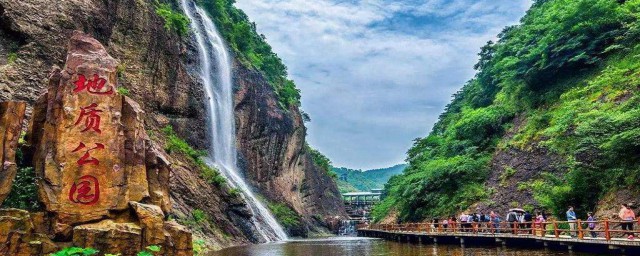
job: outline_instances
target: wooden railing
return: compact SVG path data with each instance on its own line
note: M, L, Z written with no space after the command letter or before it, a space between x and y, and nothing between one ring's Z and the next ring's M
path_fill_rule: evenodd
M606 220L598 221L587 221L577 220L573 222L567 221L557 221L553 220L541 223L531 222L484 222L462 223L458 222L445 224L441 223L416 223L394 224L361 224L357 225L357 229L379 230L390 232L447 233L496 234L505 234L539 236L541 237L548 236L552 236L558 238L562 235L569 235L579 239L585 239L593 236L610 240L617 235L629 233L640 233L640 217L634 223L633 230L623 230L620 224L629 222L621 221ZM588 228L590 223L594 223L596 227L592 230Z

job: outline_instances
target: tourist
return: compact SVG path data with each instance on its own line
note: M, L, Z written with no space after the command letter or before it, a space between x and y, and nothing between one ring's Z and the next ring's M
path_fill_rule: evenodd
M477 223L477 214L475 213L473 214L468 216L467 223L467 232L473 232L474 230L474 223Z
M523 216L523 221L524 219L526 229L530 232L528 233L534 234L533 230L531 229L532 227L533 216L527 211L526 210Z
M449 225L451 230L455 232L456 228L457 229L459 228L455 225L457 225L457 221L455 217L456 216L451 216L449 220Z
M523 230L525 229L525 225L524 214L519 212L517 213L518 221L519 225L518 223L519 230Z
M517 227L518 223L518 217L515 211L509 211L506 218L510 225L509 225L512 230L512 234L516 234Z
M619 216L622 221L621 225L623 230L629 230L626 234L627 235L629 240L633 240L634 238L633 227L633 223L635 219L635 213L630 208L627 204L622 204L621 211L620 209Z
M571 205L566 213L567 220L569 224L569 233L571 237L576 237L576 225L577 217L573 207Z
M546 221L543 214L539 211L536 213L536 217L535 221L536 225L535 227L539 229L538 235L542 236L546 230L545 229L544 224Z
M449 223L448 219L444 219L442 223L443 231L445 231L446 232L448 228L449 224Z
M594 217L592 212L588 212L588 217L587 221L588 223L588 227L590 231L590 234L592 238L596 238L597 236L596 232L594 231L596 226L596 221L595 217Z
M543 218L543 221L542 228L546 233L546 229L548 217L545 210L542 210L541 214Z
M434 232L438 232L439 224L439 219L437 218L433 218L431 228L433 233Z
M485 214L482 212L480 212L479 217L479 221L480 223L478 224L480 229L479 232L487 232L487 231L489 227L489 216Z
M470 216L464 213L463 212L460 216L459 220L460 224L460 231L463 232L467 232L468 218L469 220Z
M491 211L489 216L492 223L493 229L496 231L494 232L499 232L500 218L494 211Z

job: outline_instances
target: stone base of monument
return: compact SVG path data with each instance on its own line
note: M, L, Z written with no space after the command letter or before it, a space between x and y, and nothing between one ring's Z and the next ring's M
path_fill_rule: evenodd
M66 247L92 248L100 251L100 255L107 254L134 255L151 245L161 246L161 255L193 255L191 232L174 221L167 220L165 213L170 213L169 182L171 167L169 157L150 140L144 127L144 111L135 101L117 93L117 60L113 59L98 41L83 33L76 31L70 41L65 69L54 67L51 73L48 91L35 103L26 137L25 158L31 161L35 170L39 201L43 206L43 212L30 212L14 209L0 209L0 255L46 255ZM25 112L25 103L0 103L0 155L4 164L0 176L0 204L9 193L16 173L15 154Z
M52 231L56 228L46 213L31 213L25 210L13 209L0 209L0 255L47 255L68 247L74 247L93 248L100 251L100 255L107 253L126 255L135 255L149 245L161 245L161 255L192 255L192 241L191 232L181 225L173 221L165 221L158 206L135 203L137 208L136 212L138 220L134 222L117 222L116 220L108 219L93 223L80 225L73 227L71 241L66 241L61 237L56 237Z

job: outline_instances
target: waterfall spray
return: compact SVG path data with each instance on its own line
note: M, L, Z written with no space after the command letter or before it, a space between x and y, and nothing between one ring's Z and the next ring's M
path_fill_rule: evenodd
M191 22L191 28L194 32L200 58L200 73L207 96L207 112L209 116L208 122L211 139L209 157L206 162L220 170L221 174L225 177L231 186L240 190L253 215L252 221L254 226L267 242L287 239L287 235L272 215L256 197L239 172L237 165L237 157L235 131L235 123L233 97L233 86L231 74L231 64L228 52L224 43L214 24L204 10L187 0L181 0L182 7Z

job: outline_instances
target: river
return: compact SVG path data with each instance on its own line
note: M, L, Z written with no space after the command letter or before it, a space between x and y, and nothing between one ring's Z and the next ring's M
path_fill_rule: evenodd
M461 255L498 256L550 256L560 255L583 256L592 254L571 253L563 251L556 251L540 249L506 248L508 247L471 247L463 248L458 245L422 245L392 242L379 239L375 239L355 237L335 237L337 238L291 240L284 242L262 244L236 247L229 248L209 254L212 256L314 256L423 256L454 256Z

